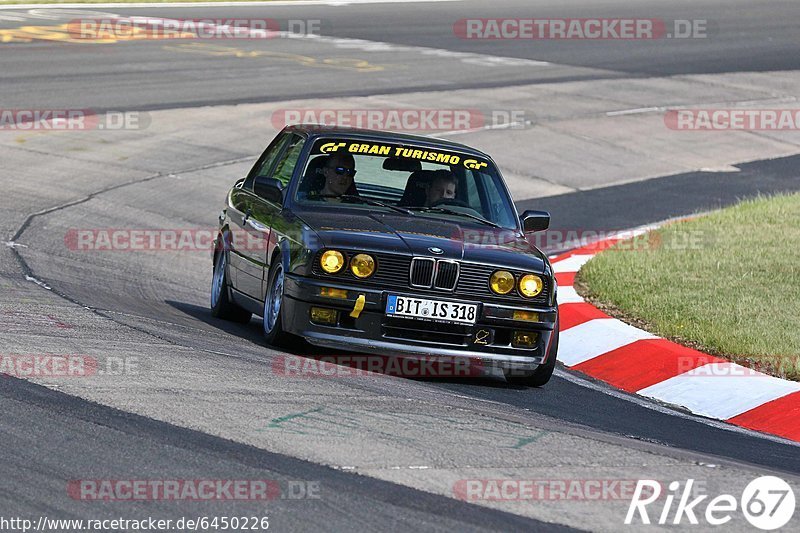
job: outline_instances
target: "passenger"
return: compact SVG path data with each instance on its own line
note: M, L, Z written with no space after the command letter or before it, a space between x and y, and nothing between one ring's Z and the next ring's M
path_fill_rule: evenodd
M426 188L426 201L425 206L430 207L443 200L450 199L454 199L456 195L457 179L452 172L445 170L437 170L433 175Z

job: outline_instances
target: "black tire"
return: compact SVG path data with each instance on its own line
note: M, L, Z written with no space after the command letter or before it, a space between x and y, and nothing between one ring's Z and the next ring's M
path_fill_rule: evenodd
M289 336L283 329L282 318L284 314L284 269L279 257L274 260L269 272L267 288L264 299L263 316L263 332L265 340L270 344L277 347L284 346ZM277 311L276 308L275 298L277 298Z
M531 387L540 387L546 384L551 378L556 365L559 337L559 324L556 322L554 334L547 357L547 361L538 367L532 374L525 376L514 375L513 371L504 371L506 379L509 384Z
M227 264L227 254L224 250L220 250L215 257L211 291L211 308L212 316L226 320L241 323L248 323L252 317L252 313L245 310L230 300Z

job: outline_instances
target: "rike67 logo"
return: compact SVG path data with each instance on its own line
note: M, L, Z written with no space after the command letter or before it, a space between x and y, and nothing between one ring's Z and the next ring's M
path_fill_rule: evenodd
M741 512L749 523L756 528L767 531L776 530L786 525L793 516L796 502L794 493L790 485L784 480L774 476L762 476L750 482L743 491L739 499L729 494L718 495L709 501L705 502L709 495L702 494L690 500L697 493L693 493L694 479L688 479L682 488L680 481L672 481L668 486L668 492L662 495L662 484L654 480L638 480L624 523L628 525L636 523L651 524L651 516L648 511L657 513L652 517L653 522L662 525L699 524L698 515L709 525L718 526L728 524L736 513Z

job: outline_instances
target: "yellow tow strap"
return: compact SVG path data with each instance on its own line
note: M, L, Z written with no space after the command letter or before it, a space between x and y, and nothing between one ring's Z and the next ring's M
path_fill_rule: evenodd
M365 295L362 294L358 296L353 309L351 313L350 312L350 317L357 318L359 317L365 305Z

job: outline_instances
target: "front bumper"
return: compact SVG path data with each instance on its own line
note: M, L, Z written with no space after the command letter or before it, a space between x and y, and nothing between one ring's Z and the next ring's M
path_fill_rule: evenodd
M545 362L554 331L558 312L556 307L525 307L518 305L502 305L452 297L446 294L436 295L415 293L413 289L397 290L365 289L352 285L288 274L285 279L284 330L303 337L312 344L342 350L425 359L433 357L468 358L484 367L529 372ZM478 318L475 325L449 324L386 316L385 310L389 294L478 304ZM311 306L338 310L337 324L325 325L312 322L310 316ZM535 336L535 340L529 347L512 346L515 331ZM532 312L538 315L538 321L513 320L514 310ZM346 290L346 298L336 298L319 294L322 287ZM363 309L357 318L349 316L361 294L366 298Z

